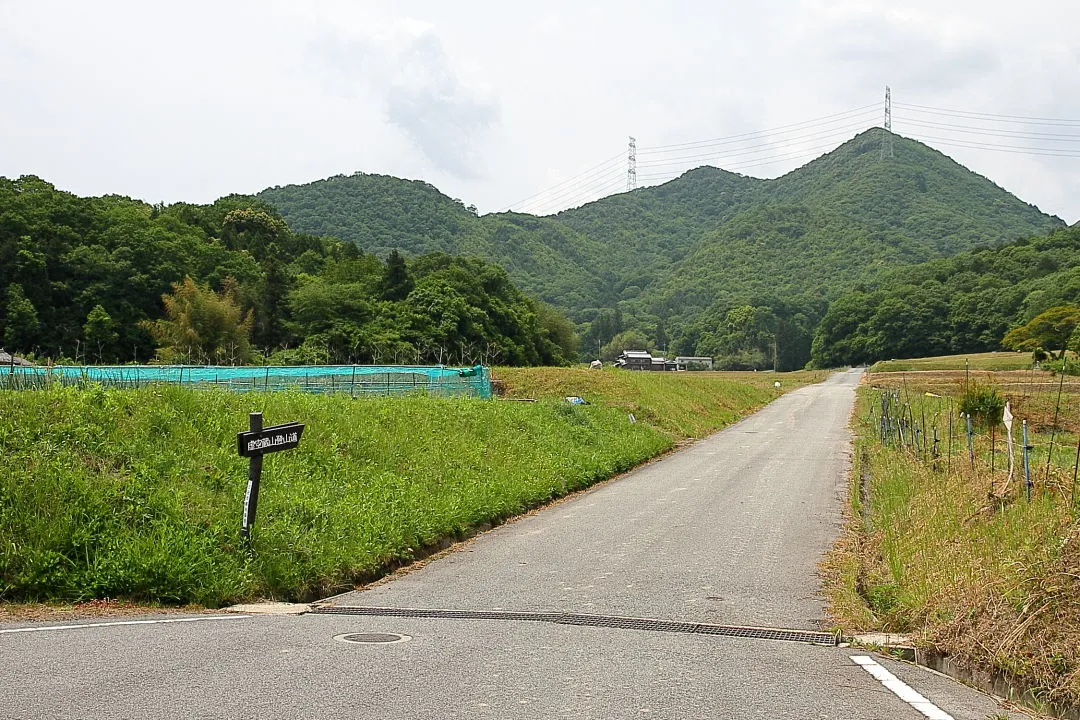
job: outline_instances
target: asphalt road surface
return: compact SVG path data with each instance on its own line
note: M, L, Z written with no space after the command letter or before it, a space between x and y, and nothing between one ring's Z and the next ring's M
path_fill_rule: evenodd
M393 581L327 601L338 612L378 612L384 615L326 614L165 618L144 624L0 625L0 718L822 718L869 719L926 717L983 720L1004 713L992 699L931 672L854 649L774 639L729 637L684 631L699 625L821 630L824 616L815 567L839 529L850 440L846 428L858 377L853 371L786 395L749 419L693 446L540 512L486 533L452 553ZM344 643L346 633L368 640L401 639L392 643ZM625 618L674 621L666 628ZM575 625L558 621L564 613L580 619Z

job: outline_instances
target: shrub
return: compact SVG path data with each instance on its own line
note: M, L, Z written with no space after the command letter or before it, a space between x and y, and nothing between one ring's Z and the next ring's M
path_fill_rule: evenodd
M989 385L983 385L977 382L970 382L965 385L960 402L960 411L970 416L977 425L986 426L997 422L1003 411L1005 402L997 388Z

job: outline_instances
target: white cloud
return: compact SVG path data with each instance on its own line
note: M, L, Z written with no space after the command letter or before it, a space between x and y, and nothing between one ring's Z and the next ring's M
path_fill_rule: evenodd
M401 7L369 0L192 0L184 5L140 3L133 0L0 2L0 175L34 173L81 194L119 192L153 200L206 202L219 195L361 170L424 179L488 212L543 189L552 178L566 179L624 151L630 134L645 148L777 127L880 101L884 84L894 87L894 128L915 135L905 103L1009 115L1080 118L1080 97L1074 92L1080 64L1073 28L1080 25L1080 4L1067 0L1020 4L994 0L765 0L760 3L549 1L541 8L511 3L417 0ZM1080 183L1075 160L942 146L944 151L1023 198L1072 221L1080 219ZM742 172L776 174L805 161L821 139L795 140L757 156ZM607 175L563 201L580 201L587 191L618 190L626 169L615 162ZM869 113L864 125L879 124L879 115Z
M391 19L368 17L366 21L337 25L322 24L311 40L314 56L322 59L337 77L329 83L334 91L349 96L369 94L378 102L384 119L405 134L436 170L445 171L459 178L473 179L479 176L478 167L482 161L481 150L499 116L498 101L489 87L466 76L455 60L446 50L435 25L410 18Z

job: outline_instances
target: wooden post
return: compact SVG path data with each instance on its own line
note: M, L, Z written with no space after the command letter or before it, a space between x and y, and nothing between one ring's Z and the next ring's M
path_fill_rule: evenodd
M263 458L260 453L249 457L249 478L244 503L241 536L247 541L250 537L252 528L255 520L259 491ZM261 431L263 426L262 412L254 412L249 414L249 431L255 433Z

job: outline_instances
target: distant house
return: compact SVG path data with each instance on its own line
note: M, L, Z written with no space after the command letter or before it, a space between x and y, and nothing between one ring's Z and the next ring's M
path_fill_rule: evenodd
M675 369L675 363L662 357L654 357L649 353L645 351L624 351L615 363L615 366L629 370L652 371L670 371Z
M631 351L622 352L615 364L617 367L621 367L628 370L652 370L652 358L651 354L645 351Z
M713 357L707 357L683 356L677 356L674 361L677 370L712 370L713 366Z
M13 356L0 348L0 367L5 366L31 367L32 363L20 357Z
M653 371L672 371L676 370L674 361L669 361L662 357L653 357L651 360L651 366L649 369Z

